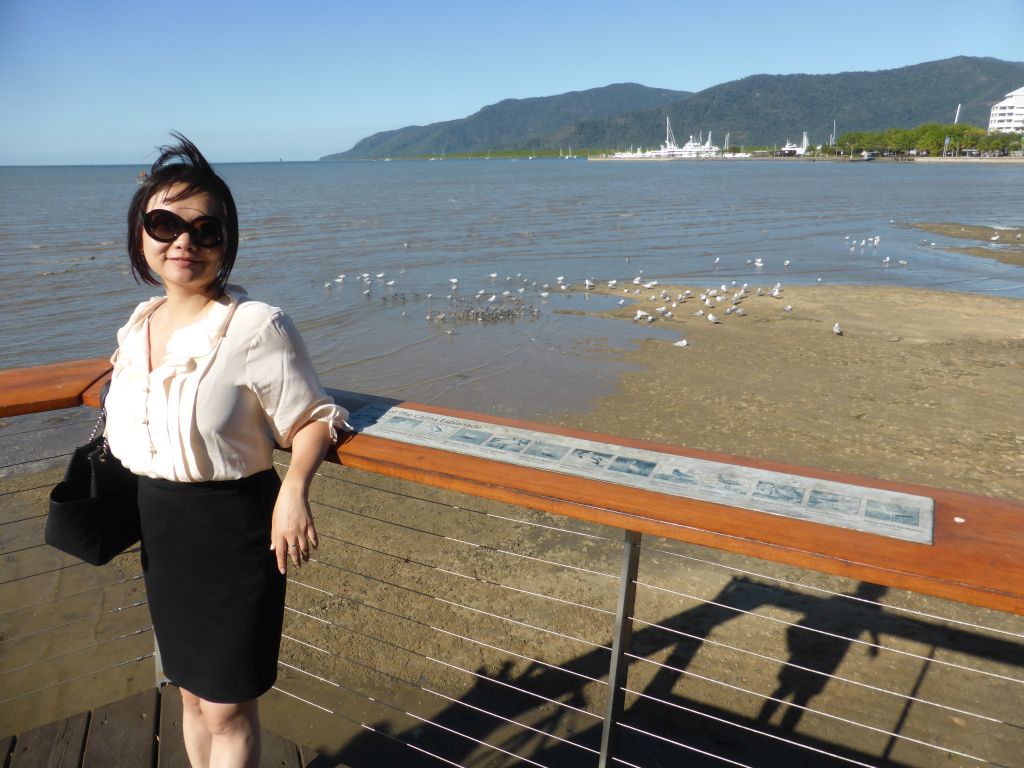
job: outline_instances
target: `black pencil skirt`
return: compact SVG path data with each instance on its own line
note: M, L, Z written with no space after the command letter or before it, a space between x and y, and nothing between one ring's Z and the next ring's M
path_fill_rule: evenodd
M237 703L257 698L275 683L283 617L286 580L277 569L275 556L269 549L272 512L281 482L272 468L240 480L187 483L140 477L139 496L142 536L142 563L151 614L165 674L175 684L210 702Z

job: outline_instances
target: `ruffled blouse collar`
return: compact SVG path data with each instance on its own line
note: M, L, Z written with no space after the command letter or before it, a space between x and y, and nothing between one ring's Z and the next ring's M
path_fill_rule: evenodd
M224 292L228 303L213 302L200 320L174 331L168 341L164 358L153 372L166 370L169 375L189 372L195 369L198 361L208 357L213 353L226 333L231 319L238 305L247 298L244 288L230 284ZM159 296L142 303L135 310L127 323L117 333L121 354L128 353L135 364L144 366L148 370L149 360L148 320L157 308L167 301L165 296Z

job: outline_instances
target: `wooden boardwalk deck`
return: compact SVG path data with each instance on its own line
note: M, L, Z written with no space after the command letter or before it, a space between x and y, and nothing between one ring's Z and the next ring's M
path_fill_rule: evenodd
M159 689L154 688L91 711L82 713L15 735L0 738L0 767L5 768L158 768L189 768L181 731L181 702L177 690L169 685ZM314 752L263 729L261 767L266 768L327 768L338 764L323 760Z

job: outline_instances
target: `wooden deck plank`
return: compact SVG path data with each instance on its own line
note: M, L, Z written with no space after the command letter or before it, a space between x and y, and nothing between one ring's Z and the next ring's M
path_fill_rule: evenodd
M159 729L158 768L190 768L182 733L182 706L179 689L171 683L161 688L160 724ZM294 743L261 728L261 768L301 768L299 747Z
M0 768L139 768L155 764L160 768L190 768L182 733L182 710L179 690L171 684L158 689L150 689L92 711L86 712L24 732L0 738ZM300 746L263 728L261 734L262 750L260 768L301 768L320 759L318 752Z
M156 756L158 720L158 691L154 688L95 710L90 723L83 760L83 768L114 768L118 766L138 766L142 768L152 765Z
M182 705L179 689L171 684L160 687L160 714L158 755L157 768L191 768L184 743L182 728Z
M72 717L36 728L19 736L12 755L11 768L78 768L81 763L89 718L89 713L81 713Z
M295 744L273 733L261 730L261 753L260 768L301 768L299 749Z

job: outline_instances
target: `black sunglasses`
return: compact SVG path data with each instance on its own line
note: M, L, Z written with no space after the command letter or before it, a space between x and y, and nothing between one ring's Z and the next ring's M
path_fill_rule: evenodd
M155 240L166 243L173 242L184 232L188 232L192 241L200 247L211 248L221 245L224 240L224 226L218 218L211 216L200 216L189 223L173 212L163 209L154 209L144 214L143 223L145 231Z

